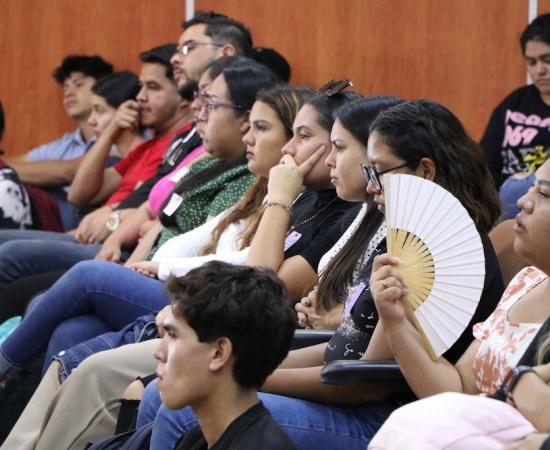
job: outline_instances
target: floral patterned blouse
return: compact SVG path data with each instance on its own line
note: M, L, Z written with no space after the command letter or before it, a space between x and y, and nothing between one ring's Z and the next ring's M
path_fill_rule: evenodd
M493 394L501 385L511 369L516 366L518 362L537 333L542 324L534 323L511 323L508 319L508 311L515 303L519 301L532 289L546 279L547 275L534 267L528 267L520 272L510 283L504 293L501 300L496 309L485 322L476 324L473 329L474 337L481 341L481 345L475 357L473 366L476 386L482 393Z

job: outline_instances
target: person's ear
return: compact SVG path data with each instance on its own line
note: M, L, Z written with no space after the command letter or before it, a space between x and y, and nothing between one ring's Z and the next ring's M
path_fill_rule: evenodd
M237 53L235 48L232 44L226 43L228 44L224 44L221 48L218 49L221 51L221 56L224 57L231 56L235 56Z
M240 125L240 129L241 133L243 136L247 133L250 128L250 113L251 112L247 111L242 114L239 118L241 122Z
M212 346L209 365L209 370L213 372L218 372L228 365L233 353L232 343L229 339L225 337L220 337L210 344Z
M425 179L432 181L434 181L436 173L436 169L434 161L429 158L425 157L420 160L416 170L416 175Z

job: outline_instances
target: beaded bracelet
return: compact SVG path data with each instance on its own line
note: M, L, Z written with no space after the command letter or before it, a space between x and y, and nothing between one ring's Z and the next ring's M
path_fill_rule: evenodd
M292 215L292 208L290 205L279 202L273 202L267 201L269 202L266 202L264 209L266 209L272 206L278 206L284 209L288 212L289 215Z

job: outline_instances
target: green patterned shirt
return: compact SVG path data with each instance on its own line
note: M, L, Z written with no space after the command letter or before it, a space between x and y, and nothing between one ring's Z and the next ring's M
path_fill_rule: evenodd
M244 194L255 179L255 175L249 172L246 164L241 164L225 171L216 177L208 181L180 194L183 201L173 215L177 226L167 227L162 230L156 243L149 255L150 259L158 248L171 238L195 228L204 223L208 216L215 216L224 211L237 202ZM207 156L193 164L185 178L211 166L220 160L211 156Z

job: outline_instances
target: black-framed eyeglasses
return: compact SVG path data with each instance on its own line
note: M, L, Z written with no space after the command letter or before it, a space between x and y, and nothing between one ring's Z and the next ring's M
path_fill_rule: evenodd
M409 163L405 163L383 171L378 171L373 167L361 163L361 168L364 176L367 182L372 184L376 192L382 191L381 176L392 171L409 166Z
M181 46L176 47L176 52L181 55L186 56L194 49L198 46L222 47L224 46L221 44L211 43L199 41L191 40L185 43Z
M219 108L227 108L236 110L240 110L242 111L247 109L244 106L227 103L219 103L211 102L207 101L209 95L206 93L202 100L202 111L204 111L204 120L208 120L209 115L209 111L213 111Z
M331 96L341 92L348 87L353 87L353 83L349 80L345 79L339 81L331 80L322 85L318 90L319 93L323 93L330 97Z

